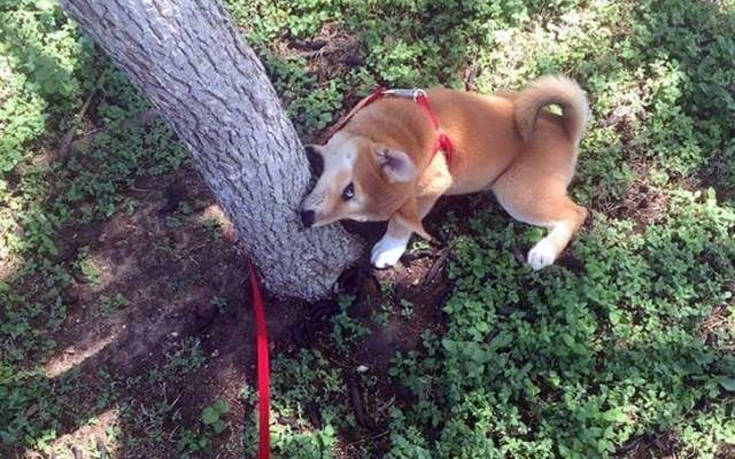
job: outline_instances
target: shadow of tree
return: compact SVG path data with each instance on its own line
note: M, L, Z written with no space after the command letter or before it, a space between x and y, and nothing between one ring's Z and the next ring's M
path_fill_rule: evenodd
M49 444L43 440L75 431L111 408L121 413L112 422L122 440L114 445L115 453L122 457L140 457L145 451L126 441L136 435L163 435L165 426L169 433L175 431L176 421L170 417L185 412L189 419L197 420L204 403L223 395L228 387L204 382L215 372L232 370L239 381L246 381L251 351L251 327L242 257L233 249L233 239L222 236L219 229L206 228L202 217L215 209L213 199L192 170L143 182L137 186L154 186L144 193L141 207L131 215L117 214L108 222L92 226L82 235L64 234L66 249L77 253L81 246L87 247L95 262L98 278L92 282L72 267L73 277L59 296L66 306L64 325L53 334L56 352L27 354L22 366L31 369L39 363L44 371L21 371L3 384L5 423L5 450L21 453L27 446ZM174 198L191 206L190 217L174 214L174 209L165 210L169 187L182 187L186 192ZM166 443L164 451L176 450L176 438ZM168 407L155 407L171 396L172 391L176 392ZM203 366L209 367L195 376L188 373ZM161 178L165 182L179 181L160 190ZM104 438L104 430L112 426L103 425L98 433ZM229 387L234 392L225 396L237 398L235 387ZM190 379L201 379L200 383L189 385Z
M2 37L27 80L27 87L46 101L47 133L35 141L47 158L23 158L7 196L23 195L18 234L23 245L24 265L0 278L0 322L0 409L4 416L0 439L0 453L3 457L38 456L41 451L69 456L69 444L84 454L98 447L79 444L90 437L74 438L74 431L92 428L101 448L112 448L118 457L144 457L158 448L161 456L176 451L182 413L198 433L201 408L221 396L242 413L238 393L249 376L251 336L243 258L235 251L232 231L212 197L190 166L181 167L183 150L159 120L139 119L146 111L145 102L108 60L75 38L61 46L80 47L73 70L42 46L34 20L51 29L69 27L62 13L51 4L49 10L35 11L35 4L23 5L18 22L3 23ZM72 127L69 157L54 156L64 137L56 131ZM82 97L91 103L81 120L74 119ZM233 422L230 443L239 446L238 423ZM284 333L276 312L272 334ZM293 316L294 304L280 311ZM99 79L106 74L103 88L98 88ZM53 439L67 434L52 448ZM28 175L39 178L29 184ZM209 440L211 433L200 433Z

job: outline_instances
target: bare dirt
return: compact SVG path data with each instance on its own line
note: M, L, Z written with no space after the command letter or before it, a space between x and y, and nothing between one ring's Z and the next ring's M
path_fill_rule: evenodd
M104 391L111 382L99 374L102 369L119 381L138 377L144 382L153 369L165 363L166 355L185 339L197 338L206 357L206 366L192 373L185 381L169 381L163 392L176 400L175 408L181 411L181 425L162 426L162 431L172 436L185 425L198 422L202 407L219 398L229 401L228 432L218 440L222 458L239 449L243 431L253 407L242 405L241 389L254 383L254 329L244 257L237 248L234 230L195 171L187 166L173 175L138 179L126 196L138 203L133 212L118 212L109 221L66 230L57 242L60 248L59 263L77 263L81 253L87 253L97 273L92 281L78 268L63 297L70 306L61 332L55 337L57 351L44 367L49 378L57 378L78 371L84 390L92 394ZM355 358L385 372L395 351L414 349L424 328L442 328L441 305L451 290L444 271L450 253L439 246L406 258L396 269L379 271L371 269L366 257L343 276L337 288L356 297L349 313L371 328L365 346ZM293 299L279 298L266 291L267 314L272 356L307 346L327 346L324 338L331 328L330 318L339 310L335 298L312 304ZM109 413L95 406L92 395L67 419L62 433L70 448L76 441L96 435L99 448L113 453L113 446L105 445L101 433L110 426ZM413 307L410 321L393 313L386 324L379 326L371 322L371 314L386 303L407 300ZM143 405L162 390L142 382L138 389L124 394L127 403ZM382 234L382 225L351 226L370 242ZM114 451L118 457L142 457L135 444L123 444ZM138 423L122 424L117 425L129 436L149 434ZM80 426L90 416L97 416L97 427ZM118 294L124 298L124 304L110 304ZM212 228L211 221L219 222L219 228ZM388 293L381 284L392 286Z

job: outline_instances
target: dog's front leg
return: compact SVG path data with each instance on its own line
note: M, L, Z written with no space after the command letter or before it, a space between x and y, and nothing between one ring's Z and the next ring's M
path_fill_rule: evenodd
M390 219L386 232L382 238L373 246L371 254L371 261L372 265L378 268L384 268L392 266L396 264L406 249L412 233L412 231L401 223L395 217Z
M440 154L434 156L430 164L424 172L418 182L419 195L417 199L418 215L419 219L423 219L433 207L438 199L452 184L452 178L444 155ZM395 265L406 250L409 241L413 231L402 223L396 216L390 218L386 234L373 246L371 254L371 264L378 268L384 268Z
M384 268L395 265L405 251L412 233L411 229L401 222L399 216L394 216L389 221L386 232L383 237L374 246L371 253L371 263L378 268ZM439 191L436 191L432 194L422 196L417 200L418 214L419 219L423 219L430 211L443 191L443 188Z

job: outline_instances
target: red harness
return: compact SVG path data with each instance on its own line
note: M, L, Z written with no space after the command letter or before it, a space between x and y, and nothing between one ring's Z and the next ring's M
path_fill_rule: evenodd
M434 149L435 154L441 151L445 155L448 164L451 164L454 154L454 147L452 142L448 135L441 129L438 118L436 116L425 91L421 89L387 89L380 87L374 91L368 96L360 101L351 111L331 128L327 133L326 138L327 140L344 127L359 110L384 97L394 97L414 100L424 111L428 116L434 128L437 132L437 137Z

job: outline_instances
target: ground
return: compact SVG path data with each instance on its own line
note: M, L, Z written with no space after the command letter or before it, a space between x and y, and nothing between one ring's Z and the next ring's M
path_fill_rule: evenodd
M313 304L266 292L272 362L272 443L276 457L735 457L735 303L735 127L735 5L732 1L648 0L641 1L513 0L501 2L245 1L229 0L225 3L246 40L256 49L304 142L320 141L326 128L376 86L423 87L438 84L484 92L522 85L542 73L565 73L580 81L590 97L592 118L570 193L592 212L584 227L554 266L535 273L524 264L525 255L544 232L513 221L487 194L442 199L425 224L440 242L429 245L416 240L396 269L372 270L365 258L340 278L333 297ZM251 457L257 444L253 322L245 265L234 231L174 135L122 73L48 0L0 1L0 414L0 457ZM380 237L382 224L346 226L370 245Z

